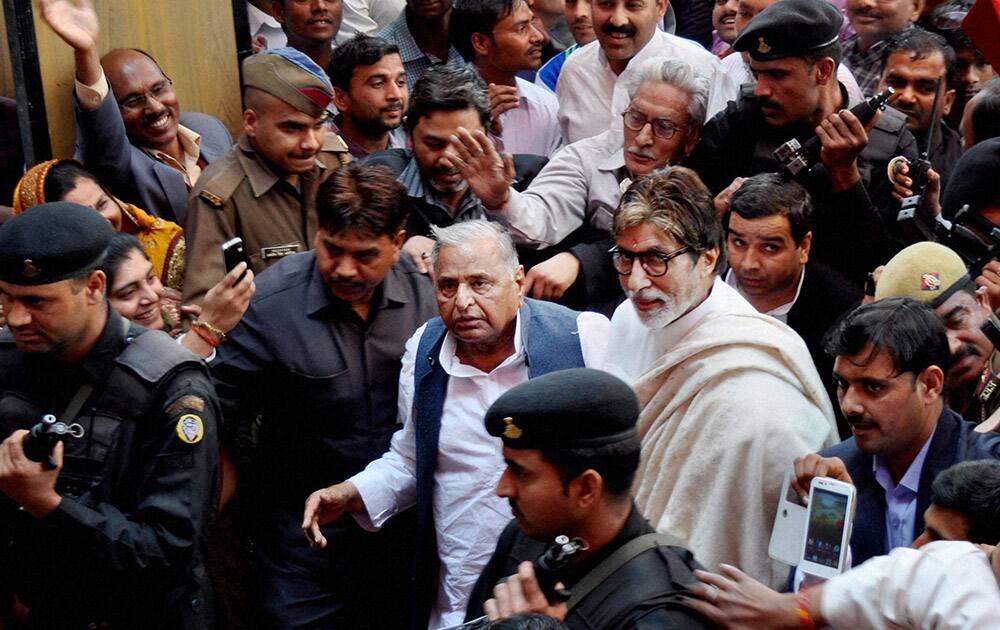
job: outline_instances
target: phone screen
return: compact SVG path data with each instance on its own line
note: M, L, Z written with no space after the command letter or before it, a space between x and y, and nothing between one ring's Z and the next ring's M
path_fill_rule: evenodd
M844 529L849 496L820 489L814 489L812 498L804 556L804 560L836 569L840 565L841 545Z

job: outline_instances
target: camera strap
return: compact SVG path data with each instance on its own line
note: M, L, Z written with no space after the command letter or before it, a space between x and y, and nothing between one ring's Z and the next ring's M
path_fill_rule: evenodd
M645 551L656 547L669 546L687 548L685 542L679 538L670 534L653 532L634 538L614 552L583 577L572 589L570 598L567 603L567 610L571 610L609 577L630 561Z

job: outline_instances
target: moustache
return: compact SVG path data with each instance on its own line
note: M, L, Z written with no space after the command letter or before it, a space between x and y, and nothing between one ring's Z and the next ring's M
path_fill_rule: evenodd
M852 428L856 427L865 428L873 428L878 426L874 419L868 416L862 416L845 414L845 419Z
M649 159L655 159L656 156L647 151L634 147L630 147L626 149L627 153L635 156L644 158Z
M150 114L144 117L142 121L142 125L149 125L155 122L164 116L171 117L172 113L170 109L165 107L162 111Z
M602 32L609 35L614 34L623 34L627 36L632 37L636 35L637 31L635 28L627 26L615 26L609 23L605 23L602 27Z
M967 357L975 357L982 356L979 348L972 344L966 344L957 351L953 358L953 362L957 363Z
M876 19L881 19L884 17L881 13L876 10L869 8L860 8L850 12L854 17L870 17Z
M758 98L757 102L760 107L767 107L772 109L783 110L783 107L778 103L772 100L763 98Z

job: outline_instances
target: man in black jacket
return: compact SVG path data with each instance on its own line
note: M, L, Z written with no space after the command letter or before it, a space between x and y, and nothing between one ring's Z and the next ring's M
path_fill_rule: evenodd
M815 205L813 250L816 257L831 265L860 287L866 274L898 249L899 231L895 226L897 206L886 173L886 163L896 155L917 158L916 142L905 127L905 116L888 108L866 129L855 115L846 110L848 101L846 89L835 77L841 52L838 35L843 19L838 9L823 0L782 0L762 10L734 41L734 50L749 53L750 66L757 78L754 94L729 103L728 107L705 125L699 144L684 164L694 169L715 195L729 188L737 178L781 169L781 163L771 155L784 143L796 137L801 143L818 136L822 147L814 164L798 173L797 178L809 190Z
M1000 435L975 433L972 424L944 405L942 393L950 360L948 343L943 324L930 308L910 298L887 298L858 308L840 322L827 339L827 351L836 356L834 372L842 409L855 436L838 445L796 461L796 487L804 497L814 476L830 476L853 484L857 489L857 506L851 539L852 565L857 566L872 557L887 554L892 548L910 546L925 529L924 514L930 504L931 484L939 472L961 461L1000 458Z
M824 352L822 345L824 335L842 315L860 303L861 291L835 270L811 258L812 231L811 226L812 201L803 187L776 174L759 174L745 180L733 195L726 220L728 261L730 266L724 281L736 288L758 311L784 321L804 339L837 413L838 428L841 438L850 437L850 429L839 410L835 388L829 378L834 360Z
M693 583L693 570L701 567L678 539L656 533L636 509L629 492L639 459L640 443L635 427L639 410L637 397L625 383L606 373L584 367L551 373L518 385L498 398L486 413L487 432L503 439L506 468L496 492L510 501L516 519L502 532L496 551L473 589L466 620L486 615L493 620L529 610L561 617L570 629L699 628L712 626L684 603L684 585ZM549 601L531 564L555 537L563 535L582 547L551 575L573 593L566 604Z

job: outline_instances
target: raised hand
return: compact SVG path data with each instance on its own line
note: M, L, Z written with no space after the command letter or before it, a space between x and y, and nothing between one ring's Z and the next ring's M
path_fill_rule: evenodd
M513 162L509 155L501 156L483 131L477 130L472 132L460 126L450 140L450 144L445 153L445 159L461 173L471 189L489 210L498 210L505 205L509 196L509 189L515 177Z
M99 22L91 0L38 0L42 19L59 37L76 50L81 51L96 50L99 33Z

